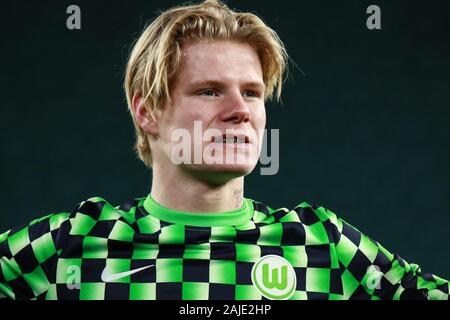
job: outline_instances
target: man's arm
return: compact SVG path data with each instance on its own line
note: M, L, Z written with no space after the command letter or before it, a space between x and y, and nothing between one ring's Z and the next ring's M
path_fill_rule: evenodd
M50 280L55 276L54 272L58 256L58 252L61 248L64 239L64 235L68 233L70 222L68 218L70 214L69 212L64 212L57 214L52 214L33 221L25 226L14 228L0 235L0 298L21 299L39 299L44 297L50 285Z
M346 299L398 300L407 299L449 300L449 282L433 274L422 272L417 264L409 263L402 259L399 255L391 253L380 244L367 236L343 220L339 218L331 211L322 207L314 208L321 219L330 219L332 228L331 233L334 237L335 247L342 275L344 295Z

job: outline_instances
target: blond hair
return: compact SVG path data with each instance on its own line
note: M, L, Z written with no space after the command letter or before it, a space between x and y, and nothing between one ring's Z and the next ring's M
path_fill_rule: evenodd
M280 99L284 73L288 57L283 44L276 33L254 14L237 12L231 10L224 4L216 0L208 0L196 5L188 5L172 8L160 14L151 24L146 27L135 43L128 60L125 75L124 86L129 110L135 127L136 139L134 149L139 157L149 169L152 165L151 151L146 134L137 123L132 110L132 104L133 96L138 95L142 97L144 105L151 115L154 108L162 109L166 103L171 101L169 89L171 82L176 75L181 63L181 55L182 45L185 41L208 40L231 40L250 44L257 52L261 62L264 82L266 86L265 100L273 97L275 90L277 99Z

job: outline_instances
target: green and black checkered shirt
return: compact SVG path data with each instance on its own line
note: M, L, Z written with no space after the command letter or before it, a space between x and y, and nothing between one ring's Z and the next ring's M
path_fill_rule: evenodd
M434 275L422 272L418 265L405 262L400 256L390 253L379 244L338 217L328 209L303 202L291 210L284 208L275 210L262 203L245 198L243 208L223 213L198 214L174 211L158 204L149 196L115 207L99 196L79 203L71 212L54 213L33 221L26 226L14 228L0 235L0 296L15 299L178 299L214 299L247 300L270 299L372 299L449 299L449 282Z

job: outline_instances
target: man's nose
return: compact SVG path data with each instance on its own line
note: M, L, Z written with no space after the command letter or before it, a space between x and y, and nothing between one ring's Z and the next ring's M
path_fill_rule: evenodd
M224 121L232 121L236 123L246 122L250 121L250 113L249 108L247 104L241 94L242 93L236 93L229 96L227 100L226 107L222 119Z

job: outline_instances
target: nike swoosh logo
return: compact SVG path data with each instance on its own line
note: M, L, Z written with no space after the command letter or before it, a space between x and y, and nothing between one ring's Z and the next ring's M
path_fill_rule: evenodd
M101 275L101 280L104 282L111 282L125 277L136 273L146 269L155 266L153 265L148 265L150 266L146 266L136 269L119 273L113 274L108 271L107 267L104 268Z

